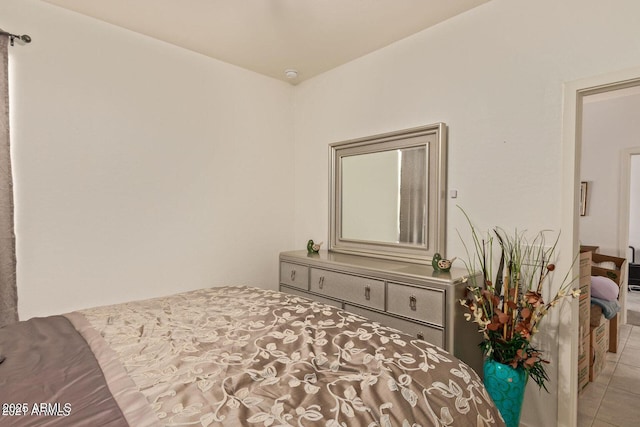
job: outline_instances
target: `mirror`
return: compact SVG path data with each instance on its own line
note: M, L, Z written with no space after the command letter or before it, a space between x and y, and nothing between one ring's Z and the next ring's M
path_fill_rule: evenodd
M446 125L439 123L432 125L354 140L331 144L330 203L330 250L334 251L418 262L429 262L436 251L444 256L445 226Z

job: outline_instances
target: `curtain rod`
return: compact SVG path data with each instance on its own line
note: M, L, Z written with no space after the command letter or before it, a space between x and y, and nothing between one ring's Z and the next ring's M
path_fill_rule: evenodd
M25 34L23 35L19 35L10 33L0 29L0 35L5 35L9 37L11 46L14 46L14 40L17 39L22 41L25 43L30 43L32 40L30 36Z

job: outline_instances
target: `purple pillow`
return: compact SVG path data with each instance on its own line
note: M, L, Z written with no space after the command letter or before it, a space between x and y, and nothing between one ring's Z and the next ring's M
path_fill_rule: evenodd
M617 300L619 292L619 288L617 284L612 280L606 277L602 276L591 276L591 296L604 300L609 301L613 301Z

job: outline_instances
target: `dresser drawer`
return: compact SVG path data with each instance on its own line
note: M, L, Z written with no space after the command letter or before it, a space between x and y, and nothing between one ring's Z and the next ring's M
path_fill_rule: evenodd
M385 285L384 281L324 270L315 268L311 268L310 279L310 290L319 294L337 298L357 304L382 310L384 310L385 302Z
M336 307L342 310L342 302L318 296L307 292L301 291L297 289L284 286L280 286L280 290L281 292L290 294L302 297Z
M307 290L309 287L308 267L296 264L285 262L280 262L280 283L291 286Z
M388 291L387 312L418 320L428 322L435 325L444 326L444 291L440 290L410 286L402 284L389 282L388 285Z
M398 318L381 313L345 304L345 310L365 317L382 325L397 329L408 334L431 343L444 349L444 331L440 329Z

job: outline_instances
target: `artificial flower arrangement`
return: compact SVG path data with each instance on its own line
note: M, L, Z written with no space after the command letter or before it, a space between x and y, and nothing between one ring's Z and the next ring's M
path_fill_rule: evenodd
M464 209L463 212L471 228L473 243L473 254L462 240L469 260L464 262L470 274L467 298L460 301L470 311L464 315L467 320L476 323L483 336L481 347L485 356L503 364L509 365L515 369L522 368L542 388L548 391L544 383L549 379L544 366L549 362L543 358L541 352L532 346L531 339L538 331L538 326L548 311L566 297L579 297L580 289L571 289L575 279L570 281L567 273L557 294L548 302L543 301L542 292L545 281L550 281L555 269L554 254L560 235L558 234L552 246L546 246L545 239L546 231L540 231L531 242L526 238L525 233L516 231L511 235L501 228L496 228L484 238L480 238ZM493 267L493 251L495 241L501 252L496 275L492 275Z

